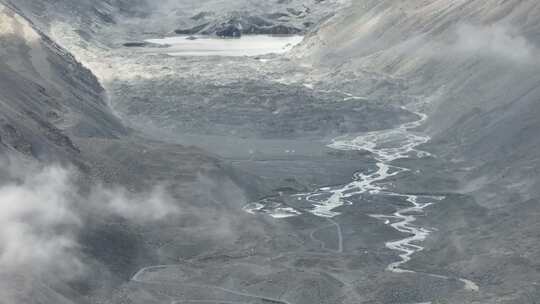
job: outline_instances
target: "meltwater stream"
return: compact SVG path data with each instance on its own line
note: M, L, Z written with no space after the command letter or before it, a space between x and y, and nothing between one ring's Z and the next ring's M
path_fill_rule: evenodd
M276 218L284 218L296 216L308 212L316 216L330 219L340 214L335 209L344 205L352 205L351 198L362 194L388 196L399 198L408 202L411 206L398 210L391 214L373 214L369 216L382 220L397 231L408 234L406 238L387 242L384 246L399 253L399 260L388 265L387 270L398 273L414 272L401 266L411 260L412 255L425 249L420 245L432 231L427 228L415 225L416 216L421 215L427 207L446 198L442 196L416 195L397 193L386 188L383 183L386 179L410 170L390 164L395 160L414 157L421 158L431 154L416 148L428 142L430 137L412 131L421 125L428 119L426 114L403 107L419 116L418 120L400 125L392 129L368 132L356 137L344 136L333 140L329 147L334 149L346 151L367 151L371 153L376 161L376 171L371 173L358 172L354 174L352 182L344 185L320 188L314 192L294 195L299 199L309 202L312 207L303 209L286 206L269 198L245 206L244 210L250 213L264 213ZM466 290L477 291L478 287L473 282L463 279L458 279L463 282ZM444 279L451 279L444 276L432 275Z
M428 117L424 114L415 111L419 119L413 122L406 123L392 129L369 132L359 136L350 138L346 136L333 140L329 147L339 150L361 150L371 152L376 161L377 171L370 173L358 172L354 174L353 181L345 185L320 188L314 192L295 195L300 200L304 200L310 203L312 207L300 210L275 202L270 198L247 205L244 209L251 213L265 213L276 218L282 218L295 216L308 212L320 217L332 218L340 214L335 209L347 204L352 204L350 198L363 194L392 196L401 198L409 202L411 206L400 210L392 214L376 214L370 216L380 219L397 230L412 236L397 241L387 242L385 247L400 252L400 261L388 265L388 270L396 272L411 272L401 267L404 263L408 262L413 254L424 249L418 243L425 240L430 232L427 228L419 227L413 224L417 218L412 214L420 214L428 206L445 198L438 196L421 196L396 193L388 190L380 183L389 178L409 170L405 168L390 165L393 160L414 156L423 157L430 154L415 148L429 141L429 137L411 131L420 126ZM427 202L420 203L420 198Z

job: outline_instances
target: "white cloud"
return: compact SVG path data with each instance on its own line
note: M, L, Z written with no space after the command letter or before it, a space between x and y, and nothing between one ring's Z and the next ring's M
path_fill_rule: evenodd
M78 241L78 234L85 226L85 219L89 214L82 214L89 211L104 216L117 216L136 223L160 220L167 216L178 213L179 209L163 187L157 187L150 191L136 194L130 193L122 188L111 189L102 185L94 187L88 195L81 195L79 189L73 182L76 178L76 171L54 166L41 167L10 161L0 163L0 274L10 273L40 275L51 273L58 280L73 279L83 274L85 269Z
M509 60L524 62L528 62L534 59L534 55L536 52L535 47L528 42L525 37L519 35L514 32L511 27L502 25L480 26L475 26L466 24L458 26L457 31L458 39L455 45L455 49L460 52L472 52L495 56Z
M115 215L131 221L141 223L159 220L169 215L179 213L179 208L173 204L173 200L166 191L163 186L157 186L148 192L138 193L131 193L122 188L108 189L100 185L93 190L89 200L95 206L106 214Z
M69 183L69 172L58 167L49 167L39 171L23 174L19 173L19 178L0 186L0 247L0 266L3 271L26 269L33 272L56 271L60 270L64 273L77 273L83 268L75 253L78 249L75 233L82 225L80 218L73 210L74 194Z

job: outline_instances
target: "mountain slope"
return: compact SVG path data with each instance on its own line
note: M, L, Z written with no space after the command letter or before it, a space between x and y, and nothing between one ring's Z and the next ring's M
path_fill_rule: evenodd
M326 71L321 75L335 75L336 82L362 96L394 95L396 99L410 105L419 101L429 118L424 128L434 139L426 146L444 161L438 170L457 180L456 187L449 187L448 191L474 199L455 198L455 203L438 206L432 211L434 218L427 222L440 229L423 253L413 260L412 265L427 272L443 269L470 277L480 285L479 303L533 303L538 297L537 287L540 252L537 233L538 227L540 173L540 139L537 135L540 125L540 36L540 4L536 1L511 0L507 1L474 0L470 1L366 1L356 1L310 36L295 52L297 57ZM391 83L401 83L399 89L392 88Z
M1 136L4 145L30 156L43 159L63 159L55 153L70 155L78 154L78 150L68 135L74 135L84 137L105 137L112 138L126 133L120 122L112 115L106 103L104 91L91 72L84 68L66 51L53 42L46 36L34 28L30 22L8 8L0 4L0 43L2 47L0 53L0 68L1 87L0 94L2 119Z
M2 243L0 250L0 293L2 303L87 303L91 297L104 297L120 284L128 281L135 271L148 264L170 262L171 258L160 250L164 243L178 238L189 237L194 244L213 244L202 248L201 253L228 245L234 235L225 233L233 219L244 194L231 179L231 171L217 157L197 148L166 143L142 137L132 130L127 130L109 107L106 94L96 77L67 51L51 40L46 33L48 27L32 14L0 4L0 155L0 203L4 211L0 217L0 239ZM166 234L162 234L165 217L169 220ZM208 232L192 235L193 228ZM218 239L213 232L219 229L223 232ZM214 195L219 197L219 203L213 203ZM222 216L218 226L213 219ZM37 12L40 2L33 2ZM200 189L211 189L209 194Z
M440 152L447 155L449 159L481 162L499 162L499 166L491 166L493 170L502 170L503 163L519 165L522 161L529 161L528 166L537 167L538 156L533 148L540 144L532 132L539 123L534 114L539 111L540 62L536 59L540 52L539 23L535 21L540 13L540 5L535 1L477 1L409 1L405 2L385 1L357 1L347 10L309 37L297 54L331 70L334 66L341 75L353 74L378 75L391 81L402 81L407 93L427 102L430 117L426 126L428 132L434 135L436 143L441 144ZM529 187L524 192L535 193L534 182L528 181ZM370 88L361 83L355 88L362 93ZM396 90L388 94L401 94Z

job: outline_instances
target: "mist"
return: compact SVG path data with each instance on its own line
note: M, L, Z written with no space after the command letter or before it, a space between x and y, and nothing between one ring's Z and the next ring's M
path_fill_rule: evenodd
M84 195L76 183L78 173L76 169L55 165L42 166L11 160L0 163L2 181L0 185L0 206L3 210L0 214L0 267L3 273L24 273L36 276L41 276L53 273L57 280L72 280L85 274L86 268L77 235L85 228L87 219L92 216L107 217L117 217L136 224L140 224L162 220L168 216L179 214L180 210L163 186L158 186L145 192L134 194L121 187L111 187L101 184L94 186Z
M489 55L520 63L530 62L534 60L534 56L536 51L533 45L529 43L525 37L521 36L510 26L505 26L500 24L496 24L488 26L476 26L468 24L463 24L458 26L456 31L457 35L457 41L454 46L456 52L473 53L477 53L485 55Z
M27 172L21 173L13 180L0 186L1 207L3 211L0 215L0 237L1 241L0 254L0 267L5 271L19 270L23 268L40 273L54 270L66 273L77 273L73 269L81 270L82 266L77 256L78 245L76 239L76 233L84 225L73 207L78 197L69 182L69 172L57 166L52 166L33 173ZM55 263L61 259L62 263Z

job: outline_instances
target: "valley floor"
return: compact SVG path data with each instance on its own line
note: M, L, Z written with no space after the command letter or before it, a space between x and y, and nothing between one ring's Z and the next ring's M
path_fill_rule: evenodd
M441 299L458 303L471 302L482 297L482 290L474 282L446 269L417 269L405 262L415 257L415 253L426 250L422 241L439 233L437 225L425 220L438 212L439 205L462 204L465 198L450 193L452 178L440 172L432 176L424 176L434 167L444 167L437 157L416 148L430 140L417 129L426 118L416 112L428 107L412 97L404 97L396 106L395 101L356 96L334 83L330 83L306 66L299 65L286 56L267 55L262 57L172 57L165 55L149 55L127 48L112 51L93 68L100 75L110 94L110 104L126 124L147 138L161 140L172 144L193 145L217 154L237 177L236 183L247 195L241 200L234 203L229 211L241 214L242 227L236 227L228 243L212 246L192 235L190 229L178 227L165 246L157 248L162 254L158 266L142 264L131 280L117 291L113 302L148 303L348 303L434 303ZM438 178L437 184L425 185L425 178ZM402 180L406 180L407 189L398 190Z

